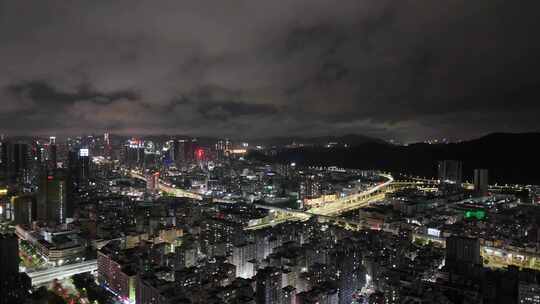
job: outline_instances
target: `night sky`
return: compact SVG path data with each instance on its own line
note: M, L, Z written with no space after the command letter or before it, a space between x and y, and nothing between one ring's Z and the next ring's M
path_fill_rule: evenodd
M118 1L105 0L83 1L37 1L0 0L0 133L9 134L66 135L95 132L131 134L184 134L257 138L268 136L300 135L304 136L354 133L409 142L431 137L465 139L493 132L540 131L540 38L540 1L460 0L270 0Z

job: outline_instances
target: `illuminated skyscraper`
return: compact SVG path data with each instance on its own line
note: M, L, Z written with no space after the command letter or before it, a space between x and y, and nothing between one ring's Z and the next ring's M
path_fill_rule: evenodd
M124 160L126 164L130 167L142 166L144 162L144 157L145 151L144 142L141 140L132 139L127 142L125 146L124 156Z
M230 263L236 266L236 276L244 278L249 279L253 277L254 273L253 264L249 262L255 259L256 255L256 243L247 243L239 245L233 247L233 251L230 259Z
M300 183L299 190L299 197L301 200L306 199L313 198L317 197L321 195L321 184L318 177L315 175L307 175L305 176L304 176Z
M220 139L215 145L216 155L219 160L223 159L225 155L225 143L224 141Z
M78 175L80 182L85 182L89 179L90 175L90 166L91 164L89 150L88 148L84 148L79 150L79 163L80 165Z
M109 157L111 156L112 150L110 138L110 134L108 133L104 133L104 137L103 152L104 156Z
M89 153L89 149L84 148L77 150L68 152L68 163L67 167L69 176L75 184L79 185L79 184L87 182L90 176L91 172L91 161Z
M60 224L65 223L67 218L72 216L73 212L73 209L68 200L68 195L70 187L69 178L67 171L61 170L55 170L54 173L41 175L37 203L37 219L42 222Z

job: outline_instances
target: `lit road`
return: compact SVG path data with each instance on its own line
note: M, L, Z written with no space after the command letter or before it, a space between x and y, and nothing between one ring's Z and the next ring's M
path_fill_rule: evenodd
M269 219L265 218L262 222L245 228L245 230L256 230L274 226L287 222L294 221L304 221L309 219L313 215L306 212L301 211L297 211L286 209L282 209L271 209L271 211L275 212L273 216ZM256 204L255 206L259 208L268 209L267 206L260 205Z
M349 195L331 202L327 202L323 206L311 209L307 211L303 211L256 204L257 207L275 211L270 217L266 218L262 222L246 228L249 230L254 230L274 226L289 221L304 221L313 216L317 216L328 220L337 219L343 222L348 222L338 217L342 213L368 206L372 202L384 199L385 195L385 189L394 182L394 178L388 174L378 174L387 180L367 190ZM170 184L163 182L160 178L158 186L159 190L177 197L185 197L200 200L204 199L202 195L190 192L179 188L173 187ZM139 172L134 170L128 170L130 177L146 181L146 177Z
M369 203L383 199L384 199L385 195L382 191L394 181L393 177L391 175L381 174L381 176L387 179L387 181L365 191L350 195L325 204L320 207L309 209L307 212L312 214L329 216L338 215L342 213L361 208L366 207Z
M159 190L174 196L177 197L182 197L191 198L197 200L202 200L203 198L201 195L194 193L186 191L185 190L169 186L164 183L160 180L158 188Z
M34 272L27 273L31 280L33 286L37 286L52 282L55 278L56 279L60 280L77 274L96 271L97 269L97 260L92 260L83 262L56 267L45 270Z
M203 198L201 195L191 192L178 188L173 187L159 179L159 181L158 190L162 191L171 195L175 197L182 197L191 198L197 200L202 200ZM134 170L130 170L129 175L133 178L134 178L145 181L146 183L146 177L141 174L141 173Z
M386 181L375 186L367 190L350 195L325 204L320 207L310 209L306 211L295 210L276 207L265 205L256 204L256 207L270 210L275 212L275 217L267 221L245 228L248 230L255 230L273 226L289 221L301 221L306 220L313 216L317 216L324 219L338 219L342 222L350 222L337 217L342 213L353 210L366 207L372 202L384 199L385 195L385 188L394 182L392 175L382 174L379 176L381 176L387 179Z

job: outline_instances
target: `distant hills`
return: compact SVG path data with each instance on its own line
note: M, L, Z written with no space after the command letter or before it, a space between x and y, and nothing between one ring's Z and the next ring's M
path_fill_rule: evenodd
M432 144L420 143L403 146L392 145L380 140L372 140L368 137L358 136L358 140L348 148L338 147L331 148L317 147L305 147L284 149L280 150L277 156L277 161L288 162L295 162L307 165L334 165L351 168L378 169L429 177L438 175L436 168L438 160L451 159L463 161L463 171L464 179L472 180L473 170L477 168L485 168L489 169L490 182L532 184L540 184L540 133L525 133L517 134L495 133L476 139L459 143L441 144ZM321 141L328 142L328 138L320 137ZM346 136L340 138L353 138Z
M288 146L293 144L307 146L323 146L332 143L338 146L342 146L346 144L351 147L369 143L387 144L385 141L377 138L362 135L350 134L347 135L339 136L329 136L307 137L277 137L255 140L253 142L269 147L275 146L276 147L281 147Z
M437 173L436 167L439 160L454 159L463 161L463 175L465 180L471 180L474 168L489 168L490 183L496 182L501 183L540 184L540 133L493 133L477 139L457 143L443 144L436 144L418 143L405 146L391 144L383 140L367 136L357 135L307 137L278 137L256 140L249 140L250 147L261 144L267 147L276 147L278 151L275 160L283 162L294 162L307 165L334 165L342 167L366 169L378 169L402 173L406 173L428 177L435 177ZM198 137L198 143L203 146L212 147L218 139L212 137ZM143 136L150 140L164 141L170 139L171 135ZM118 135L110 135L118 143L130 137ZM23 139L28 140L32 137L11 137L12 140ZM332 148L325 147L330 143L334 143ZM177 138L189 138L186 136L173 136Z

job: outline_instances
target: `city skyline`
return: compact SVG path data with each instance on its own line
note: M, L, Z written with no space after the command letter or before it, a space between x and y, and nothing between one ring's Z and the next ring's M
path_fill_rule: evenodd
M43 304L47 303L152 304L182 303L191 304L361 304L426 302L459 304L466 303L535 304L540 302L540 227L540 189L534 152L526 147L540 135L493 135L477 141L445 145L412 145L408 147L384 143L350 146L343 142L325 142L321 145L286 144L281 146L262 146L223 139L207 140L165 137L141 139L105 135L76 137L64 142L53 136L43 140L8 138L0 139L0 274L0 294L7 300L0 303Z
M519 304L540 304L540 164L537 145L540 140L540 76L539 2L498 0L277 0L174 0L16 1L0 0L0 249L0 304Z
M417 142L432 138L470 139L494 132L536 132L540 126L535 114L539 111L535 54L540 45L534 34L538 4L527 3L517 6L506 1L403 2L381 1L345 1L338 4L320 1L240 2L225 4L202 1L165 2L67 3L60 2L34 3L2 2L0 36L4 38L0 62L6 71L0 78L0 132L11 135L38 134L72 135L84 132L127 134L192 134L196 136L242 137L307 136L357 134L406 142Z

